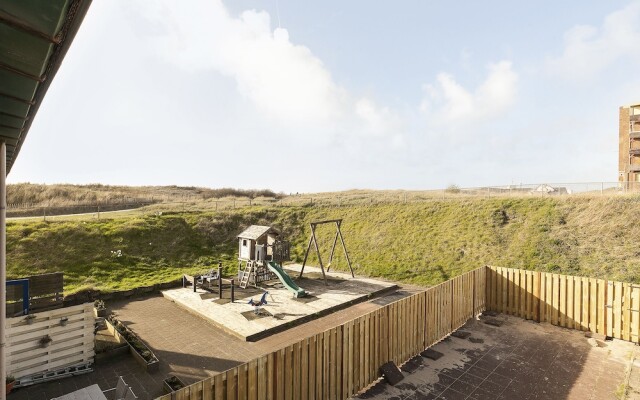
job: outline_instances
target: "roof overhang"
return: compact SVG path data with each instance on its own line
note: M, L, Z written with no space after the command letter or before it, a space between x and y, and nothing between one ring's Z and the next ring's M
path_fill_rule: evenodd
M66 54L91 4L91 0L3 0L0 4L0 67L0 141L7 143L7 174L15 161L42 101Z

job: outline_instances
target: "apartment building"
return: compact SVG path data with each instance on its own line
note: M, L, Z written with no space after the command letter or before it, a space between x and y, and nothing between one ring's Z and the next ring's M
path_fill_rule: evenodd
M640 181L640 104L636 104L620 107L619 118L619 172L618 181L626 185L640 188Z

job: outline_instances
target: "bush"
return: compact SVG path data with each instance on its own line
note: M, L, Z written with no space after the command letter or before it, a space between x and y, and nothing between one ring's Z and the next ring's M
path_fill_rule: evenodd
M450 185L445 189L446 194L447 193L457 194L461 192L461 191L460 187L454 184Z

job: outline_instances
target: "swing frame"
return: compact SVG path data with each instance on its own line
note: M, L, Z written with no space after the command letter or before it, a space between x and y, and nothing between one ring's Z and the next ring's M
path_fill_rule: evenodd
M301 270L298 278L302 277L309 253L313 243L315 248L325 284L328 286L325 270L315 232L316 228L318 225L335 223L336 229L336 235L335 235L326 271L329 272L337 243L338 237L340 239L348 265L351 272L352 277L355 277L348 253L341 231L341 227L342 219L334 219L330 220L316 221L310 223L311 233Z

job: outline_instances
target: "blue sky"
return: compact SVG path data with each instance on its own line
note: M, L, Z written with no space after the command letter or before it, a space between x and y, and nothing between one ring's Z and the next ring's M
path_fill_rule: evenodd
M483 2L259 1L195 1L189 2L95 1L43 104L9 178L9 182L92 183L142 185L192 185L214 187L268 188L286 192L328 191L356 188L387 189L431 189L455 184L468 187L496 184L617 180L617 107L640 101L640 56L636 49L640 39L640 2L539 2L487 1Z

